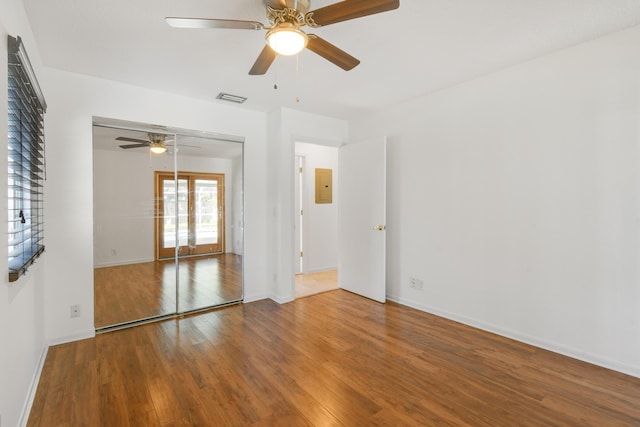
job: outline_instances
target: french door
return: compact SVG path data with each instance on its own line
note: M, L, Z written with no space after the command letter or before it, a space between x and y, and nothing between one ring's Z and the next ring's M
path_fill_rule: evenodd
M177 179L173 172L156 172L155 187L156 212L155 219L156 260L175 256L176 246L179 256L198 255L224 252L225 233L224 202L224 174L178 172Z

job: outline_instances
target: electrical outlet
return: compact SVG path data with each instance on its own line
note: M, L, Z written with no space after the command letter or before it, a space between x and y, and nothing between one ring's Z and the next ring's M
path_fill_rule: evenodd
M418 290L423 290L423 280L412 276L409 280L409 284L410 288Z
M409 284L410 288L415 288L416 284L416 278L414 277L410 277L409 280Z
M80 305L72 305L70 308L70 317L73 318L79 318L80 316Z

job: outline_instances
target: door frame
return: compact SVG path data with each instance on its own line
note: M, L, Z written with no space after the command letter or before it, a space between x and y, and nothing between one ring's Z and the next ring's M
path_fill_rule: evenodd
M295 273L298 274L305 274L305 262L303 252L304 254L305 222L304 213L305 203L304 182L304 176L303 171L305 167L305 156L296 154L295 175L295 204L294 211L296 232L295 233L295 251L294 255Z

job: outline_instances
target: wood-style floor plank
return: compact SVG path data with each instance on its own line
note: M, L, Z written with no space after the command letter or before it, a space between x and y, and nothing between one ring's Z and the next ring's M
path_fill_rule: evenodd
M98 329L127 322L176 313L176 278L175 261L170 259L156 261L97 268L94 269L94 325ZM180 258L178 265L179 291L178 310L184 312L219 305L242 299L242 256L231 253L225 253L194 257Z
M102 334L95 338L50 348L37 391L28 426L352 426L356 425L405 426L640 426L640 379L581 362L393 303L380 304L337 289L280 306L269 300L228 307L199 315Z

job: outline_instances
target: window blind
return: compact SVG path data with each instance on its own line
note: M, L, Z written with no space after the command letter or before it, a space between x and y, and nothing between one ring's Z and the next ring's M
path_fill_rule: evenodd
M8 36L8 251L9 281L16 281L44 250L44 226L43 189L45 177L44 124L44 114L46 110L46 104L20 37Z

